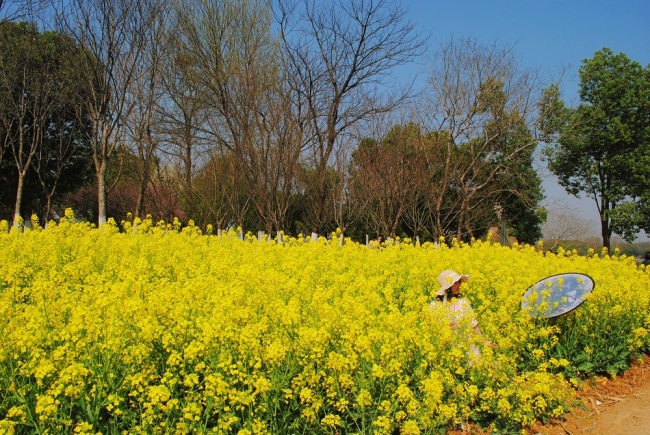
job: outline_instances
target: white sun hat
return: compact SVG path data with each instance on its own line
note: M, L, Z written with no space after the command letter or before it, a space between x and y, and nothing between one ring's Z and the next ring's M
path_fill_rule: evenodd
M461 280L466 279L470 276L466 275L460 275L452 270L445 270L441 272L438 278L438 282L441 288L435 293L439 296L444 295L446 290L450 288L455 283Z

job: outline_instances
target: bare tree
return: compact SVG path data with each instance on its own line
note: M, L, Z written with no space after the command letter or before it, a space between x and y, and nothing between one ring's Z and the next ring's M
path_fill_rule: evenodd
M381 141L367 139L363 141L355 152L351 168L355 196L359 202L364 202L365 206L362 212L368 215L376 233L385 236L395 237L397 229L415 198L415 189L417 185L414 178L415 172L415 166L419 159L417 155L419 136L419 130L416 125L394 126Z
M151 8L143 13L151 19L151 24L143 29L143 54L130 85L127 93L129 101L128 105L132 108L126 120L130 148L136 155L140 164L138 175L138 194L135 206L135 217L141 217L144 213L146 195L155 161L160 139L157 131L160 112L159 108L163 92L161 83L167 19L167 9L163 2L143 3L142 8Z
M161 79L162 93L158 107L158 129L161 139L160 147L164 154L171 157L171 164L178 170L180 175L177 179L180 188L177 193L183 198L183 207L187 216L193 216L199 207L196 203L193 181L200 158L209 146L208 136L205 131L207 111L200 81L197 77L198 72L192 66L191 56L188 56L179 40L179 33L175 30L178 26L176 14L174 14L167 38L162 64ZM204 165L210 160L205 158ZM175 161L181 162L176 166Z
M261 134L256 146L246 152L247 160L253 163L251 169L257 168L257 174L251 177L255 204L266 231L286 229L289 225L288 216L289 209L294 199L297 179L300 168L300 158L303 143L302 132L295 121L290 101L281 86L285 82L281 82L277 88L270 88L262 108L262 112L258 119L258 128Z
M161 219L171 223L175 218L184 219L181 201L177 193L178 173L171 165L156 165L152 169L150 176L150 182L147 187L147 192L145 196L145 209L153 216L157 219Z
M32 21L39 12L43 11L46 7L48 2L40 0L0 0L0 24L11 21L27 20Z
M310 196L306 198L311 204L310 223L313 231L320 231L331 217L327 209L329 185L327 171L338 146L347 142L340 140L351 127L373 115L389 111L401 103L408 94L408 89L400 89L391 82L389 75L392 69L415 58L422 50L423 40L414 30L414 26L406 20L406 11L390 0L336 0L326 3L309 0L279 0L274 14L279 25L285 62L296 98L300 99L308 117L308 122L304 126L310 147L308 164L315 170Z
M258 218L257 224L267 230L280 229L287 224L287 214L292 198L301 148L304 141L299 119L300 107L289 97L291 89L286 87L287 75L281 68L276 42L271 33L271 10L268 1L250 0L243 2L202 0L189 8L183 7L179 12L180 43L183 48L184 59L200 92L200 96L209 114L206 120L205 128L213 142L212 161L218 156L227 157L228 165L223 167L230 172L222 174L232 178L228 184L241 186L241 181L245 180L250 198L244 198L241 192L228 194L228 202L234 215L241 219L250 199L254 205Z
M585 241L596 236L593 230L593 225L587 220L580 217L570 209L564 208L552 208L548 210L548 218L543 227L543 232L545 244L545 248L552 250L561 245L566 248L571 248L573 244L579 241Z
M351 159L348 155L350 150L346 147L336 154L334 168L336 175L336 182L331 190L331 208L333 215L333 220L339 230L344 234L346 230L358 217L359 212L365 205L366 198L355 199L352 193L352 180L349 168Z
M110 161L116 149L124 140L124 126L133 109L134 102L129 93L139 72L147 42L147 34L154 21L151 4L157 0L72 0L63 4L65 8L60 15L62 30L68 33L84 48L85 58L77 66L88 82L87 91L78 95L78 106L92 118L92 131L89 138L92 144L98 194L98 221L100 225L106 223L106 197L107 193L106 176Z
M230 184L233 179L230 176L231 172L232 154L224 156L214 155L201 169L194 180L193 195L194 199L193 216L198 225L203 226L211 223L221 230L228 223L228 219L235 220L240 224L243 220L243 216L248 209L247 204L242 213L231 213L232 208L230 202L239 203L232 195L244 194L247 192L241 189L242 186Z
M194 97L204 105L208 113L205 119L206 123L199 126L208 136L212 143L210 155L222 155L227 149L240 154L242 141L249 140L252 133L253 115L255 108L248 104L255 93L253 87L257 85L254 68L259 58L253 55L254 49L247 44L261 41L263 31L258 24L259 17L264 9L262 2L248 1L244 4L230 1L210 0L202 0L198 2L179 2L176 9L177 34L174 41L178 46L177 62L183 70L183 79L190 90L194 91ZM247 69L251 71L250 78L243 72ZM219 150L216 154L212 150Z
M537 144L530 128L538 94L538 86L536 72L519 70L513 51L509 48L502 48L498 43L482 44L472 39L445 42L436 54L429 81L428 102L422 112L427 115L422 122L430 129L446 139L446 145L440 148L437 158L440 169L433 212L436 220L435 231L440 235L450 235L450 221L444 222L450 199L457 203L450 205L457 217L453 223L456 238L473 236L472 223L477 219L471 217L479 211L487 219L496 219L495 213L488 211L505 193L517 193L509 189L521 169L529 160Z

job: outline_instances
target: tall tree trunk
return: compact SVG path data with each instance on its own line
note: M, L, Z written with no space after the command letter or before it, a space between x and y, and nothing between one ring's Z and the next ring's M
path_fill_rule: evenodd
M610 214L611 210L615 209L615 206L610 200L603 189L601 189L600 194L601 202L600 204L596 201L600 217L601 227L602 244L609 252L611 248L611 235L612 233L610 223ZM609 185L606 187L610 187Z
M100 165L96 173L97 177L98 191L98 219L99 227L106 223L107 219L106 210L106 199L107 195L106 190L106 172L107 164L104 159Z
M135 218L142 218L144 211L144 201L147 182L144 175L143 178L140 182L137 199L135 211Z
M606 214L604 212L601 216L601 231L603 247L607 248L608 252L610 251L611 247L611 230L609 226L609 221Z
M42 223L44 228L47 228L47 225L51 210L52 195L47 195L45 217L43 223Z
M13 222L14 227L17 227L21 216L21 212L22 200L24 185L24 179L25 173L19 170L18 177L18 181L16 197L14 215L14 224Z
M145 156L143 163L143 173L140 182L136 207L135 213L135 217L142 217L144 213L144 205L146 193L146 189L149 183L150 175L150 171L151 163L150 158Z
M193 167L192 158L192 141L193 139L191 129L192 127L190 123L186 124L185 143L185 182L187 191L186 206L187 218L193 218L194 206L194 197L193 188L192 171Z

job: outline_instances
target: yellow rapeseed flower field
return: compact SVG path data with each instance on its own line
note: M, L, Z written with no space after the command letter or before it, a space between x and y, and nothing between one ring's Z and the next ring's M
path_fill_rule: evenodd
M533 422L563 415L576 383L594 373L623 371L634 358L650 349L650 273L636 267L633 259L605 252L579 256L572 252L546 253L538 246L503 247L490 242L416 245L407 240L393 241L375 250L353 242L306 241L302 237L260 242L250 234L242 241L233 233L220 236L204 234L196 227L137 220L120 231L113 222L100 229L72 221L70 214L58 224L23 232L11 230L5 221L0 230L0 433L101 434L121 433L318 434L428 434L469 421L504 430L523 430ZM587 273L597 285L583 306L558 319L534 319L520 308L523 291L545 276L566 272ZM445 268L472 275L463 291L478 317L484 337L468 334L466 328L451 327L443 311L428 306L438 288L437 276Z

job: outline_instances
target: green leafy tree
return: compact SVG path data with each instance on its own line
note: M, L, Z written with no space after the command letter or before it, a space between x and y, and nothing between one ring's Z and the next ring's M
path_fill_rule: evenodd
M88 142L83 140L83 131L89 127L87 118L83 113L78 118L72 95L80 88L78 77L70 66L79 55L81 49L65 34L50 31L40 32L35 23L24 23L2 22L0 27L0 140L6 158L0 167L0 178L6 188L0 199L3 215L7 212L8 194L13 197L13 214L15 219L25 214L37 213L48 219L52 201L58 196L83 184L88 162ZM3 154L0 150L0 160Z
M568 108L561 99L558 85L553 85L546 90L540 105L539 129L546 144L544 154L549 166L567 192L577 197L583 194L595 200L600 217L603 246L609 248L613 231L631 241L641 228L648 227L650 198L645 191L646 181L650 175L650 154L648 150L650 143L650 70L631 60L623 53L616 54L606 47L595 53L593 58L584 60L580 69L580 104L575 108Z

